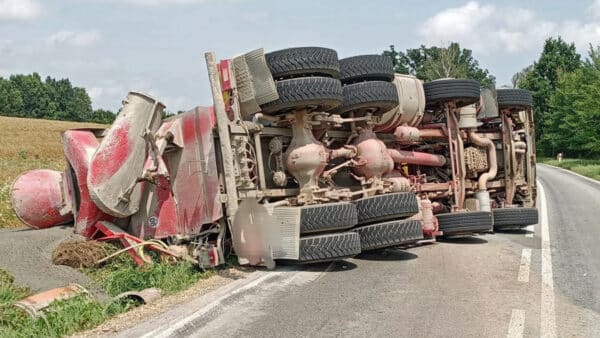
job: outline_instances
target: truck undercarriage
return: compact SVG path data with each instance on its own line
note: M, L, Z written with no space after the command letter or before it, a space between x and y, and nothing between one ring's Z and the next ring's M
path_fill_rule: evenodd
M136 239L160 239L173 251L178 246L202 266L214 266L225 262L226 253L233 249L241 264L274 266L277 259L307 263L352 257L363 251L433 240L440 236L470 235L538 223L535 205L535 145L530 93L514 89L481 89L476 80L442 79L427 83L408 75L394 74L390 60L381 55L364 55L338 60L335 50L304 46L265 54L258 50L219 62L213 53L205 54L213 97L212 107L202 107L162 120L164 104L144 94L130 92L115 122L106 130L66 130L62 137L68 165L64 173L42 170L25 173L15 181L11 193L15 213L26 223L37 229L74 221L75 231L89 238L118 238L126 247L135 245Z

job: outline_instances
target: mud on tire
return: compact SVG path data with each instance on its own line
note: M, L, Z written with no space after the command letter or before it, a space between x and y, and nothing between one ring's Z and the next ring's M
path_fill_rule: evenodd
M277 100L261 105L262 112L271 114L282 113L294 109L309 108L327 111L337 107L342 103L342 92L341 83L336 79L324 77L303 77L277 81L275 82L279 97Z
M350 228L357 224L358 220L356 207L354 204L346 202L340 202L338 203L332 203L316 205L304 206L301 207L300 220L300 230L301 234L345 229Z
M360 238L358 234L354 232L343 232L339 233L301 237L300 242L299 262L304 263L308 263L328 261L352 257L360 253L361 249Z
M502 208L498 209L492 209L493 216L494 228L497 229L505 229L509 228L522 227L529 225L537 224L539 220L538 219L538 210L535 208Z
M461 107L475 103L480 100L480 85L478 81L467 79L443 79L425 83L424 88L427 105L437 104L444 101L455 100L458 107Z
M381 81L372 81L368 82L364 82L347 85L343 87L343 103L335 112L342 114L352 111L364 110L368 110L375 114L384 113L394 108L399 104L399 100L396 87L393 83Z
M396 220L364 226L353 229L353 230L360 235L361 247L363 251L372 250L405 244L409 244L423 239L423 232L420 221L415 220Z
M392 60L389 57L381 55L360 55L343 59L339 61L340 67L340 81L344 84L346 84L363 81L384 81L391 82L394 78L394 72Z
M409 217L419 212L419 207L417 198L415 194L410 192L401 192L399 193L393 193L374 196L360 199L355 202L358 214L358 224L367 224L379 221L383 221L398 218Z
M266 61L274 79L283 79L304 76L322 76L335 78L339 78L340 67L337 52L329 48L315 47L298 47L296 48L290 48L276 51L265 54Z
M439 230L444 232L444 236L448 236L466 234L471 234L491 231L493 228L492 212L474 211L475 212L462 212L450 213L436 214L439 224Z

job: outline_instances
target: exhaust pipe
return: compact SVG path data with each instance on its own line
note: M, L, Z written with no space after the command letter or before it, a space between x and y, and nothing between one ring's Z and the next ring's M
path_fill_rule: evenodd
M486 211L491 212L490 199L489 193L487 190L487 182L495 177L497 173L497 165L496 150L493 141L489 139L481 137L477 134L475 129L469 129L468 134L469 139L476 145L487 149L489 168L488 172L485 173L480 176L478 182L478 192L474 195L479 202L481 212L482 211Z

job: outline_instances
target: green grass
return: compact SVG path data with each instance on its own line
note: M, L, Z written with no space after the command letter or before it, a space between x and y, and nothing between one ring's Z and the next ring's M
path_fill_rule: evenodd
M83 294L71 299L53 302L45 312L43 317L30 317L23 311L12 304L17 301L30 295L30 290L14 284L13 278L5 270L0 270L0 337L61 337L94 327L111 317L127 310L136 305L129 301L119 301L104 305L97 302L88 295Z
M570 170L577 173L596 180L600 180L600 160L596 159L563 159L560 163L557 159L543 158L537 158L538 162L547 164Z
M164 295L171 294L186 289L201 280L212 276L215 272L211 270L202 271L189 262L179 262L175 264L171 264L164 262L155 264L151 266L137 267L127 253L118 256L100 269L88 269L84 271L109 295L114 296L126 291L137 290L154 287L161 289Z
M44 312L45 317L31 318L12 304L17 301L30 295L30 290L14 284L13 278L6 272L0 269L0 337L62 337L93 328L115 315L125 312L139 304L129 300L123 300L105 304L101 304L88 295L81 295L71 299L53 302ZM188 262L182 262L171 264L166 262L156 263L151 266L137 267L129 255L125 253L115 258L99 269L88 269L84 270L108 295L115 296L123 292L154 287L160 288L164 295L172 294L190 287L202 279L207 278L214 274L214 270L202 271Z

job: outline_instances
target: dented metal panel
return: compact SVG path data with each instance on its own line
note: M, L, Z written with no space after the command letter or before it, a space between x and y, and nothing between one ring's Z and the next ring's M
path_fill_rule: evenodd
M91 161L87 181L91 197L95 204L103 211L117 217L127 217L138 211L142 192L138 182L142 179L145 161L148 153L147 137L156 131L160 125L162 112L165 107L162 103L151 97L140 93L131 92L123 102L123 107L113 124L107 131Z
M212 109L207 107L199 107L195 109L179 115L173 119L164 123L156 134L157 139L162 137L170 139L170 146L163 156L169 172L170 180L160 179L154 184L144 182L143 189L142 208L131 219L130 230L132 234L144 238L162 238L175 235L186 236L199 233L203 225L213 223L219 220L223 215L222 207L219 198L220 192L212 129L215 123L214 116Z
M73 213L75 217L75 232L89 238L92 237L95 231L94 224L101 220L113 221L114 217L103 212L95 205L91 199L87 185L87 179L89 164L95 152L99 145L96 135L96 130L75 129L65 131L62 135L62 140L64 153L69 165L66 175L74 175L73 186L77 191L73 203Z

